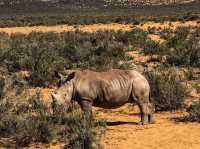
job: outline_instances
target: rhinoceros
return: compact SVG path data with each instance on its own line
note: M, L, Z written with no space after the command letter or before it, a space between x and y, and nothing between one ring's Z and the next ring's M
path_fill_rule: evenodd
M74 100L78 102L81 107L83 111L90 111L92 106L104 108L108 109L120 107L126 103L135 103L138 105L141 112L141 122L138 124L143 124L153 123L154 121L153 115L154 111L154 107L152 102L150 98L150 87L148 82L143 75L138 72L134 70L127 70L113 69L106 72L98 72L89 70L77 71L71 72L66 78L64 82L52 95L53 100L55 100L60 103L65 103L63 102ZM60 75L62 78L64 77Z

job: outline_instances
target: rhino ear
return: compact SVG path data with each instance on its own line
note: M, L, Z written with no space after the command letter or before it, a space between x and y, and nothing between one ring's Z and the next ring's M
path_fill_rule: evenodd
M56 97L56 96L53 92L51 95L51 96L54 101Z
M66 76L65 76L60 73L56 71L55 70L55 75L57 78L62 80L66 78Z
M77 72L73 71L75 72L70 73L67 78L67 82L68 81L74 78L75 77L75 73Z
M65 76L58 72L55 72L55 76L59 79L59 86L63 84L63 83L67 81L67 76Z
M63 75L60 73L59 72L55 72L55 76L59 79L59 85L61 85L66 82L69 81L75 77L75 73L77 72L74 71L70 73L66 76L64 75Z

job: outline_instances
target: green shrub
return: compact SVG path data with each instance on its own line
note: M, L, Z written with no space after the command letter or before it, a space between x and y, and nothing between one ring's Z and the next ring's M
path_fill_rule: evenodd
M179 27L174 32L173 34L171 30L166 29L161 32L161 36L165 36L165 33L167 37L162 37L166 39L166 41L160 44L155 42L156 41L147 40L144 45L144 51L143 49L144 54L158 54L164 56L166 56L166 63L167 63L174 66L179 66L196 67L200 66L200 49L199 51L200 45L199 41L200 33L200 29L198 28L197 28L193 30L191 28L187 27Z
M10 38L8 34L4 33L0 33L0 64L2 64L2 63L6 58L6 57L11 45L10 42Z
M147 35L148 35L144 30L137 28L133 29L130 33L129 31L127 35L128 37L129 41L130 40L131 45L133 45L133 47L139 47L139 48L143 47L143 46L145 43L147 39Z
M41 116L42 117L30 117L25 120L20 122L19 125L20 125L18 129L17 133L15 137L16 142L17 146L21 147L22 146L26 146L31 143L34 142L48 143L52 140L53 134L52 126L51 122L47 119L45 117Z
M153 72L147 72L145 73L149 81L151 89L151 95L153 98L155 105L156 111L171 111L178 110L184 108L184 98L186 95L187 94L186 89L177 78L176 74L173 69L168 69L170 70L164 69L158 69Z
M64 147L66 148L73 149L78 148L85 149L89 149L98 148L97 140L96 139L95 122L93 118L90 113L87 113L87 112L83 115L78 114L77 112L73 112L69 119L66 122L65 127L65 131L64 133L67 140L69 140L69 144Z
M124 32L126 33L119 32L109 31L94 33L85 33L77 31L73 32L60 33L32 33L28 35L18 34L14 34L10 37L4 42L0 43L0 47L4 47L6 52L0 55L0 59L4 59L2 62L3 67L5 67L11 72L15 72L25 70L30 72L29 83L34 86L48 86L57 83L54 78L54 72L68 68L80 68L85 69L106 70L112 68L122 68L119 62L129 60L129 58L126 53L130 46L138 45L138 47L142 46L145 41L146 35L143 31L137 29L130 32ZM5 38L0 36L0 41Z
M34 113L41 115L47 115L51 113L48 113L48 109L44 102L41 100L41 96L40 92L37 92L36 94L31 97L28 101L28 103L32 106L28 109L31 110L32 112L36 112Z
M189 41L190 43L191 41L192 45L190 49L191 50L190 55L191 55L190 57L191 59L190 64L194 66L200 66L200 49L199 51L200 47L200 42L199 44L200 36L200 28L197 28L191 35Z
M195 79L193 71L191 67L187 69L189 70L185 72L186 79L189 80L194 80Z
M14 103L7 101L10 99L5 99L1 101L0 105L1 109L0 120L0 137L12 137L16 143L17 146L25 146L31 143L32 142L40 142L45 143L49 142L52 138L53 134L53 129L52 131L53 126L51 121L50 120L50 114L45 108L45 112L42 106L37 106L42 104L44 108L44 106L41 101L37 98L39 95L35 95L32 100L36 100L37 99L37 102L27 103L19 104L21 103ZM34 111L32 110L35 109Z
M16 115L12 115L10 112L12 107L12 103L7 100L9 99L1 99L0 102L0 137L5 137L10 135L11 134L16 133L16 129L18 125L18 117L17 119Z
M173 65L177 65L194 66L199 66L200 62L199 41L199 33L200 33L199 29L197 29L192 33L190 33L190 29L188 28L180 28L176 31L176 35L168 40L166 45L168 46L165 48L169 49L168 54L167 60L169 64Z
M165 50L161 47L163 46L159 46L161 45L155 41L151 40L147 40L144 46L144 48L143 53L146 54L150 55L157 54L162 54L164 51Z
M185 121L200 122L200 102L194 102L187 110L187 111L189 114L190 115L184 118Z
M48 143L52 141L50 140L56 139L65 141L66 147L70 148L79 147L85 148L89 148L93 147L98 144L96 133L96 127L101 126L96 124L96 122L91 115L85 114L87 115L81 114L80 108L72 106L62 105L58 105L54 102L53 112L51 112L51 107L47 106L41 99L40 93L38 93L32 97L27 101L20 100L14 102L7 98L0 100L0 138L3 137L12 138L15 143L16 141L15 147L19 148L27 146L32 143Z
M0 100L4 95L4 91L5 83L5 79L2 77L0 77Z
M16 115L7 114L7 115L3 117L3 116L1 117L0 122L0 130L1 134L0 137L8 137L12 134L16 134L17 133L17 129L20 121Z
M200 93L200 83L196 83L193 85L193 89L194 87L197 91L197 93Z
M160 37L163 39L167 40L172 37L173 31L173 30L169 28L167 28L163 29L160 33Z

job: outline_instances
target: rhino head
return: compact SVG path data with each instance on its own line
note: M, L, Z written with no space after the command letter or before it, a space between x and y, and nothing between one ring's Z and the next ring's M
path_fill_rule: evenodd
M69 75L65 76L59 73L56 74L56 75L60 80L59 87L55 92L51 94L52 98L52 100L57 102L59 104L63 104L71 102L73 96L74 86L74 82L73 77L74 79L75 72L70 73Z

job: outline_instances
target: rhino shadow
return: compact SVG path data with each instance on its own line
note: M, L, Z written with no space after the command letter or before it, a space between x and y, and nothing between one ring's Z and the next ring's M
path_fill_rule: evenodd
M112 122L106 121L106 125L109 126L113 126L124 125L128 124L133 125L138 125L138 123L136 122L130 122L118 121Z

